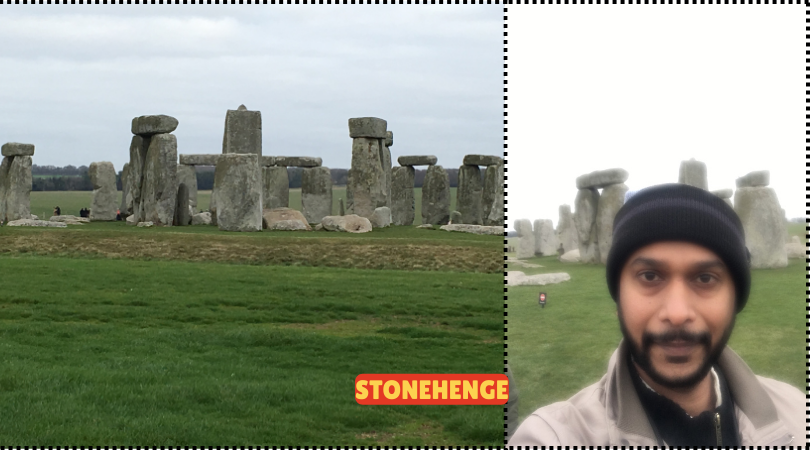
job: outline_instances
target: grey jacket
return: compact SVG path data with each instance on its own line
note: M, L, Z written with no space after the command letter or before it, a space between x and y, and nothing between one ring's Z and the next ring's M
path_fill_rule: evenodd
M573 445L658 446L655 435L633 385L627 365L619 362L626 361L628 349L623 340L610 359L607 372L600 381L582 390L567 401L555 403L538 409L523 421L509 441L508 446ZM805 429L805 395L795 387L779 381L755 375L743 360L727 346L721 355L718 363L725 376L734 401L741 445L806 446Z

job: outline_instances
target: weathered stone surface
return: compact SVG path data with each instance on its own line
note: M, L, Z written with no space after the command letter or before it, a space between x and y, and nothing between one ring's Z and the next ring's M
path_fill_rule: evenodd
M263 194L264 208L268 209L279 208L285 208L289 206L289 179L288 172L286 167L262 167L263 177Z
M495 226L503 226L503 172L504 166L502 164L487 166L484 176L482 192L482 218L484 225Z
M189 199L189 190L187 185L181 182L178 186L178 190L176 196L176 200L175 215L173 225L178 226L186 226L190 224L192 215L190 210Z
M154 134L151 139L144 167L142 195L139 221L151 222L159 226L169 226L173 223L176 204L177 186L177 144L176 137L171 134Z
M520 271L507 271L506 276L507 286L539 285L556 284L570 280L570 275L566 273L551 273L532 275L527 275Z
M262 227L262 177L257 155L251 154L230 153L223 155L216 167L215 173L216 221L220 230L227 231L260 231Z
M391 203L391 187L392 167L390 149L386 146L382 144L380 153L382 168L382 186L385 197L385 204L382 206L389 206ZM380 142L384 144L383 140Z
M412 225L415 217L415 208L414 187L415 171L413 167L407 166L392 167L391 207L392 215L392 223L399 226L406 225Z
M370 232L372 228L371 222L367 218L352 214L342 216L328 216L324 217L321 223L326 231L336 231L358 233Z
M344 199L341 197L339 200L339 215L341 216L345 215L345 208Z
M117 200L116 175L113 164L105 161L106 162L94 162L90 164L88 172L93 188L90 216L91 221L112 221L116 220Z
M6 205L7 195L9 188L9 176L8 178L9 171L13 157L3 157L2 162L0 165L0 223L6 222Z
M151 221L148 221L144 222L139 222L137 223L137 227L146 228L154 227L156 225Z
M273 156L260 156L259 161L260 166L264 167L275 166L276 164L277 157Z
M19 226L42 227L47 227L66 228L67 226L65 223L40 220L30 219L19 219L13 220L7 223L8 226Z
M798 236L792 236L791 242L785 244L785 250L789 259L804 259L807 257L806 253L807 249L805 244L801 242Z
M264 209L262 215L262 227L265 229L271 229L276 222L285 221L299 221L305 224L305 230L311 230L304 215L300 211L286 207L277 207L279 208Z
M601 261L599 253L596 216L599 199L599 192L595 189L580 189L575 200L575 227L577 231L578 241L578 248L580 251L580 260L584 263L597 263Z
M299 220L284 220L273 223L268 229L268 231L311 231L309 225Z
M353 138L351 168L348 174L348 179L346 191L347 201L347 212L364 217L370 217L376 207L386 206L387 198L384 185L385 179L382 160L382 150L380 146L381 140L370 138Z
M423 224L415 227L415 228L420 229L427 229L434 230L435 228L435 226L430 224Z
M579 248L578 247L578 239L573 217L570 206L568 205L561 205L559 208L559 215L556 233L559 241L563 246L565 252Z
M212 225L211 213L206 211L206 212L197 213L192 216L192 225Z
M559 245L559 241L555 233L552 220L548 219L539 219L534 221L533 229L535 240L535 255L549 256L550 255L556 255Z
M468 155L465 155L463 159L463 165L487 166L491 166L501 164L503 163L503 159L501 157L493 155L479 155L472 154Z
M478 165L463 165L459 167L458 178L458 182L456 208L461 214L461 223L479 225L483 225L482 214L483 210L482 205L482 193L483 189L480 171Z
M165 115L146 115L133 118L131 126L132 135L151 136L157 134L161 134L170 133L176 129L179 123L177 119L173 117Z
M369 220L372 225L372 228L380 228L387 227L391 225L391 210L387 207L377 207Z
M217 163L221 155L217 154L179 154L179 163L183 165L196 166L196 165L205 166L216 166Z
M437 157L430 155L418 155L414 156L402 156L398 157L397 162L402 166L406 166L435 165L437 162Z
M390 147L393 146L393 135L392 131L387 131L387 136L385 141L385 145L386 147Z
M516 255L518 259L527 259L535 256L535 239L532 228L532 225L529 219L520 219L515 221L513 225L518 236L517 255Z
M129 164L127 161L124 165L122 169L121 176L122 189L121 194L121 201L119 205L119 209L123 218L127 216L131 213L127 210L126 197L127 199L129 176Z
M323 218L332 214L332 182L329 168L325 167L313 167L311 168L304 168L302 172L302 184L301 193L302 211L308 223L320 223Z
M274 160L272 165L276 166L293 167L304 167L302 168L318 167L322 167L322 158L318 157L299 157L277 156L276 157L272 157Z
M7 174L6 195L6 221L11 221L31 218L30 207L30 194L32 187L32 156L16 156L14 157L8 157L11 161Z
M32 144L16 143L7 143L2 145L1 152L3 157L24 156L33 156L34 154L35 146Z
M83 217L79 217L72 215L62 215L58 216L51 216L48 221L57 222L61 222L69 224L76 223L89 223L91 219Z
M612 244L613 222L618 210L623 206L625 195L629 188L623 183L609 186L604 188L599 199L597 207L596 220L597 241L598 245L600 261L602 264L606 264L608 254Z
M576 179L576 183L577 189L588 189L592 188L596 189L603 188L612 184L624 183L628 179L629 175L626 170L619 168L605 170L592 172L581 176Z
M362 138L387 139L387 122L382 119L371 117L364 117L362 118L350 118L348 122L350 137L353 138Z
M462 224L462 216L460 212L455 210L453 210L452 212L451 210L449 224Z
M464 224L449 224L440 226L440 230L460 232L482 235L495 235L504 236L504 228L501 226L488 226Z
M182 164L177 165L177 171L178 185L183 184L187 187L188 193L188 205L191 207L192 215L197 213L197 176L195 167L193 166Z
M128 213L134 215L136 221L140 221L142 195L143 189L143 177L146 157L151 140L151 137L136 136L132 137L130 148L130 156L128 178L127 186L126 209Z
M757 171L751 172L741 177L736 179L736 184L737 188L744 187L763 187L769 185L769 170L764 170L762 171Z
M439 165L431 165L427 169L422 189L422 197L421 212L423 224L440 225L447 224L449 220L450 206L450 187L448 173Z
M125 221L127 225L135 226L138 223L136 215L131 215L127 217Z
M734 201L735 209L743 225L746 243L751 255L751 268L772 268L785 267L787 263L787 254L784 246L787 231L780 206L775 191L768 187L738 187L735 192Z
M690 185L706 190L708 189L707 173L706 164L700 161L697 161L693 158L687 161L682 161L679 170L679 183Z
M228 110L226 114L225 129L223 140L223 154L254 154L260 156L262 155L262 132L261 111L235 110Z
M731 189L723 189L719 190L711 191L711 193L719 197L719 198L726 199L731 198L733 195L733 190Z
M563 254L560 258L561 262L571 263L576 262L580 262L581 258L580 257L580 253L579 249L574 249Z

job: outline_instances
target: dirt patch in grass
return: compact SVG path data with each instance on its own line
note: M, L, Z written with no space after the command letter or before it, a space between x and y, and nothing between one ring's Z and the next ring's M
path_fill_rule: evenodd
M345 268L494 273L502 272L503 254L488 247L449 245L432 242L413 243L403 240L376 240L367 242L356 239L247 239L240 237L165 233L146 236L130 233L113 237L95 234L60 230L60 233L38 232L4 233L0 242L0 253L19 254L57 255L71 257L98 257L128 259L158 259L264 265L291 265Z

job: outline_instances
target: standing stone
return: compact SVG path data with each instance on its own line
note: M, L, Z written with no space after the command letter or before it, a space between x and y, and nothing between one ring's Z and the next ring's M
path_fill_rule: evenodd
M563 246L565 253L575 249L578 249L578 238L571 209L569 205L561 205L559 208L559 215L556 233L559 241Z
M392 223L398 226L404 225L408 226L413 225L415 214L415 206L414 189L415 171L412 166L397 166L392 169L391 201Z
M478 225L482 225L482 184L479 167L476 165L462 165L459 169L458 176L457 199L456 208L462 215L460 223Z
M427 169L423 183L421 212L422 216L422 224L439 225L444 225L448 223L450 211L450 191L449 176L443 167L439 165L431 165Z
M529 219L520 219L514 222L514 228L519 238L518 242L517 255L517 259L525 259L534 257L535 253L535 238L532 229L532 225Z
M112 162L92 162L89 167L88 172L93 188L90 216L90 221L114 221L116 218L116 203L117 197L116 176Z
M215 185L216 219L219 229L225 231L261 231L262 225L262 180L258 157L254 154L232 154L223 155L216 166L215 175Z
M594 264L601 261L597 239L597 227L596 216L599 199L599 194L597 190L593 189L580 189L575 200L575 227L577 231L578 241L578 248L580 251L581 262Z
M176 197L176 202L174 222L173 225L178 226L188 226L191 222L192 215L190 211L190 198L188 185L184 183L180 183L178 186L178 191Z
M13 157L3 157L2 162L0 165L0 223L4 223L7 222L6 213L7 194L9 190L9 171Z
M708 189L707 172L705 163L697 161L693 158L688 161L682 161L679 170L679 183L690 185L706 190Z
M223 140L223 154L254 154L258 156L262 156L262 132L261 111L249 111L242 105L236 110L227 110L225 124L225 128Z
M380 207L376 208L369 220L372 225L372 228L382 228L387 227L391 225L391 212L390 208L386 207Z
M385 178L382 159L381 138L370 138L361 137L353 139L351 167L348 176L346 192L348 213L369 218L377 207L386 206L386 196L384 182Z
M179 164L177 168L178 185L185 185L188 193L188 205L191 209L191 215L196 214L197 212L197 179L196 170L194 166Z
M615 217L619 209L623 206L626 192L628 191L628 187L623 183L609 186L604 188L598 201L596 220L597 230L597 239L601 264L606 264L608 254L612 243L613 223Z
M459 224L463 224L462 220L462 216L460 212L455 210L454 210L450 212L450 217L449 224L454 224L458 225Z
M735 190L734 201L735 209L743 225L746 243L751 255L751 268L772 268L785 267L787 263L787 255L784 245L787 238L787 231L778 199L774 190L768 187L740 187Z
M482 192L482 199L481 201L483 210L482 214L482 218L484 225L491 226L502 225L503 181L503 163L500 164L487 166L485 171ZM500 223L492 222L489 217L493 210L493 206L496 206L496 202L500 202L501 218Z
M264 209L286 208L289 207L289 175L286 167L280 166L262 167L263 175L263 183Z
M122 191L121 192L121 202L119 208L122 217L127 217L130 213L127 209L126 201L128 189L129 168L129 164L128 162L124 164L121 174Z
M6 179L6 200L5 221L12 221L22 219L30 219L30 194L32 187L32 157L27 155L21 156L5 157L11 160Z
M391 205L392 171L392 167L391 154L388 146L382 144L381 149L382 179L383 189L385 197L385 206ZM385 140L380 140L384 144Z
M132 137L130 148L130 156L127 186L126 209L128 213L136 216L136 224L140 219L140 212L143 185L144 169L147 152L152 137L144 137L136 135Z
M345 199L341 198L339 200L339 216L344 216L345 214L345 207L344 200Z
M144 169L142 195L139 222L152 222L158 226L169 226L173 223L176 204L177 184L177 144L176 137L172 134L157 134L152 137L147 153Z
M320 223L324 217L332 215L332 183L330 169L326 167L302 168L302 184L301 193L302 211L306 219L310 223Z
M552 220L548 219L539 219L534 221L535 255L542 256L556 255L559 245L559 241L555 233Z

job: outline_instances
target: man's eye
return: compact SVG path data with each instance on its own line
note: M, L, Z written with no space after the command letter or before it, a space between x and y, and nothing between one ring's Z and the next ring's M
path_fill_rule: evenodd
M706 284L711 282L715 279L712 275L708 274L700 274L697 279L701 283L702 283Z
M640 274L641 278L645 281L651 282L656 280L658 277L656 273L652 272L644 272Z

